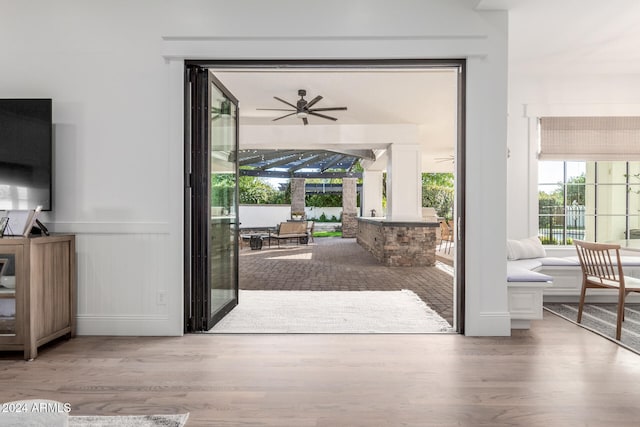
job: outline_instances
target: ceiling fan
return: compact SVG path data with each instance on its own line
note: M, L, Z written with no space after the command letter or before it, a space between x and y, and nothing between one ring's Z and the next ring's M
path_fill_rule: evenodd
M336 121L337 118L318 113L320 111L330 111L347 110L347 107L337 107L315 108L311 108L324 97L318 95L310 101L305 100L303 96L306 96L306 90L301 89L297 91L300 98L295 105L284 100L278 97L274 96L275 99L293 108L291 109L263 108L259 108L256 110L283 111L293 111L290 113L274 119L272 121L279 120L294 115L298 118L302 119L304 125L308 125L308 121L307 117L310 115L319 117L330 120Z

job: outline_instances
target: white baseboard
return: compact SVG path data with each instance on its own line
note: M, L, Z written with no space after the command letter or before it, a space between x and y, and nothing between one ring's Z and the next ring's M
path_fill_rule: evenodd
M511 336L511 316L509 312L506 312L481 312L478 317L469 318L469 316L465 317L465 336Z
M96 316L82 315L77 317L77 335L98 335L121 336L182 336L183 332L181 328L177 328L175 321L171 321L168 316L148 316L144 315L136 316Z

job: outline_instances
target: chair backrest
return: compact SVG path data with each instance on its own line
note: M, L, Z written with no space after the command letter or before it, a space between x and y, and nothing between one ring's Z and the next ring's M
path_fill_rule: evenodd
M443 220L444 221L440 221L440 225L441 237L443 239L447 239L449 235L449 231L450 232L448 224Z
M448 221L447 222L447 228L449 228L449 240L453 241L455 240L456 230L455 224L453 223L453 219L452 219Z
M307 225L306 221L291 221L287 222L281 222L279 232L278 234L282 235L293 234L302 234L306 233L307 229Z
M604 285L609 285L613 282L620 283L620 286L624 286L624 278L622 266L620 259L620 245L580 241L581 240L574 240L574 244L576 248L584 277L591 282L599 282Z

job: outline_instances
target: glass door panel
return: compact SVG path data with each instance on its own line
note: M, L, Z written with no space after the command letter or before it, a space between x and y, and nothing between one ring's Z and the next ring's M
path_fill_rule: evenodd
M189 108L186 112L187 136L185 150L185 301L185 332L208 331L238 304L238 166L237 162L238 140L238 101L213 75L208 69L195 65L187 65L186 91Z
M213 79L210 84L211 115L209 148L210 156L210 181L211 185L209 237L210 273L210 301L209 314L212 319L221 318L228 310L229 305L234 306L237 302L238 293L237 286L237 179L238 174L236 162L237 152L237 107L216 83Z
M3 238L3 243L0 247L0 337L3 344L22 344L24 327L22 320L23 318L24 292L21 274L23 270L19 266L23 265L21 246L11 244L10 238Z
M13 254L7 253L0 253L0 335L16 335L16 297L15 286L16 282L15 271L15 258Z

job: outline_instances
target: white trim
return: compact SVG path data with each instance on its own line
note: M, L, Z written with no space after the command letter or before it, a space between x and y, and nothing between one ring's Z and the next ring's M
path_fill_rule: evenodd
M467 163L467 195L476 195L467 198L465 281L465 335L510 336L510 317L508 310L506 286L496 286L505 279L506 273L506 230L502 227L506 222L506 191L493 192L488 203L485 197L479 198L489 183L506 179L507 103L507 14L503 12L488 12L480 13L468 11L468 16L481 18L469 27L449 27L444 32L457 31L464 34L450 34L432 39L420 35L407 37L381 36L374 40L364 37L352 38L338 35L334 38L303 39L299 37L286 37L275 42L264 37L180 37L165 36L161 42L161 54L168 64L168 78L169 94L183 91L185 59L250 60L280 60L311 59L317 60L362 59L466 59L467 69L466 80L466 157L475 161ZM172 106L169 119L172 144L182 140L184 134L178 134L174 129L182 129L183 113ZM469 37L464 31L482 32L482 36ZM487 251L486 245L489 240L495 250ZM485 263L489 268L478 268Z
M170 234L170 225L166 222L87 222L57 221L47 224L48 229L53 232L60 233L85 234Z
M616 116L636 116L640 115L640 104L526 104L525 109L524 116L529 118L538 117L563 117Z
M299 57L291 52L302 51L309 51L308 58L319 59L354 59L360 58L374 59L381 58L381 52L385 52L384 59L436 58L444 59L471 58L484 59L488 56L487 47L488 35L448 35L446 36L375 36L353 37L346 36L324 37L264 37L252 36L246 37L230 36L226 37L170 36L162 36L162 57L166 60L203 59L244 59L239 52L246 51L249 44L254 52L268 53L268 56L251 58L266 60ZM416 48L413 42L429 42L430 52L425 52L423 48ZM356 58L355 52L359 52Z
M466 319L465 326L465 336L511 336L511 314L507 311L505 312L482 312L470 322L468 318ZM505 288L505 295L506 293L506 286Z
M528 121L528 147L529 153L528 170L529 184L528 189L529 193L527 198L528 202L529 221L528 222L528 231L527 236L531 236L538 235L538 163L537 154L539 150L538 137L538 117L530 117Z
M79 315L77 318L77 335L99 335L122 336L163 336L174 335L168 326L169 317L165 316L156 316L152 315L146 316L125 315L121 316L101 316Z

